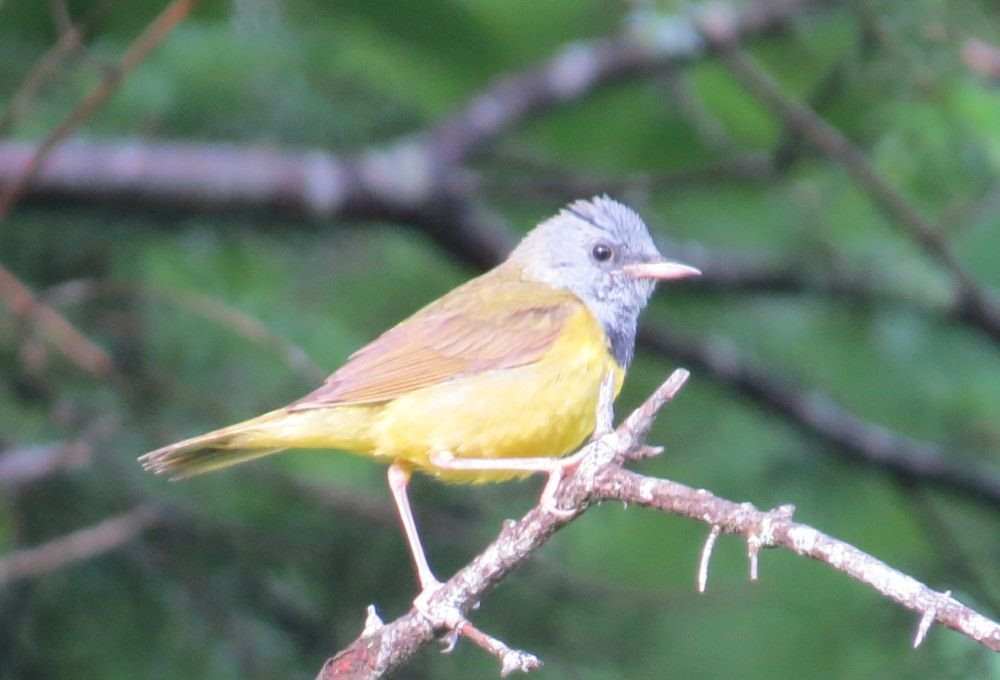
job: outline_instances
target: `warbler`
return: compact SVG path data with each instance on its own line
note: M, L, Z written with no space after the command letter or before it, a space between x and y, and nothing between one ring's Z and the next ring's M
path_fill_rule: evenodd
M181 479L289 449L336 449L372 457L388 464L388 480L424 593L439 586L422 549L408 499L407 484L414 470L451 482L476 483L500 481L538 471L558 472L561 457L576 449L595 428L601 383L610 379L616 397L634 353L638 317L654 291L655 281L699 275L698 269L662 257L638 213L606 196L573 202L531 230L503 263L435 300L351 355L320 387L295 402L255 418L157 449L139 458L145 468Z

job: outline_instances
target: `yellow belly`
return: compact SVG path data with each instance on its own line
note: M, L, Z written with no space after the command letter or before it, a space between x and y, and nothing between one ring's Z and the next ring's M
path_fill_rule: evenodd
M600 384L609 371L615 377L615 395L620 390L625 373L608 351L603 330L590 314L581 312L568 321L559 339L539 361L518 368L490 371L422 389L379 406L369 430L374 456L406 461L418 469L448 481L472 483L503 480L522 475L510 472L441 470L430 463L430 454L446 450L459 458L560 457L576 449L594 429Z

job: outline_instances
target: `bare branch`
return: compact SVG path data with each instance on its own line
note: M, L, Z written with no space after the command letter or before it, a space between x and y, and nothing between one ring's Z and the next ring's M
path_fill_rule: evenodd
M0 488L15 488L20 485L34 482L61 471L75 469L88 464L92 459L95 446L117 428L118 424L115 418L105 417L97 420L92 424L77 438L73 440L42 445L14 447L0 452Z
M515 165L525 166L524 172L509 172L497 177L485 175L480 182L494 196L521 198L528 196L567 202L582 195L590 195L606 192L619 194L636 192L645 195L655 192L659 195L693 186L734 181L762 184L775 179L775 169L769 156L758 153L746 153L726 156L698 166L663 172L634 172L626 174L600 174L590 171L586 172L570 171L555 164L527 163L521 158L512 158L511 154L498 151L493 154L508 172Z
M522 72L501 79L469 101L463 108L426 132L346 160L318 149L299 154L216 146L175 145L150 147L136 144L107 147L78 145L56 151L27 190L27 196L85 200L155 203L197 209L274 209L300 217L392 218L429 227L431 218L449 215L467 201L454 201L466 183L459 163L526 118L582 98L598 88L632 77L686 63L705 55L705 43L691 17L651 20L618 38L574 42L552 58ZM829 0L785 0L747 2L736 16L740 35L746 38L775 30L810 7L834 4ZM0 144L0 183L18 189L27 150L22 144Z
M12 487L42 479L58 471L76 468L84 465L91 460L92 448L88 443L81 441L71 441L43 445L18 447L0 452L0 487Z
M619 83L636 76L682 64L703 55L706 46L694 19L683 15L649 16L634 22L629 32L619 38L572 42L552 58L526 71L499 79L460 110L432 129L428 135L439 158L447 164L461 161L493 140L515 124L566 102L578 100L592 91L611 82ZM755 0L734 11L734 31L743 38L774 30L810 7L833 3L814 0L781 0L777 2Z
M35 547L22 549L0 558L0 588L20 579L41 577L74 563L90 559L98 555L114 550L127 543L159 521L160 513L151 506L141 505L125 513L111 518L90 527L78 530Z
M719 526L726 533L760 537L763 547L783 547L797 554L819 560L865 584L907 608L924 615L929 611L934 620L965 635L995 651L1000 651L1000 625L984 617L952 598L950 594L933 591L921 583L852 546L792 520L786 508L764 513L747 503L737 503L719 498L702 489L695 489L667 480L650 478L621 469L608 467L597 479L595 492L598 497L638 504Z
M620 466L633 450L646 446L643 437L658 409L682 386L687 372L679 369L614 431L586 445L577 455L582 461L565 476L555 491L557 506L570 512L548 512L540 503L518 521L505 523L498 538L422 603L393 622L373 624L372 609L362 635L325 663L316 680L356 680L380 678L399 667L435 637L435 631L460 632L469 611L505 576L529 559L558 529L582 515L595 500L612 500L633 503L706 522L713 527L708 546L703 550L700 573L707 573L707 562L715 536L720 532L744 535L754 552L766 547L780 546L826 563L905 606L958 631L992 649L1000 650L1000 626L944 594L938 593L859 550L791 519L792 506L783 506L764 513L748 503L735 503L671 481L631 473ZM483 634L478 642L505 660L525 657Z

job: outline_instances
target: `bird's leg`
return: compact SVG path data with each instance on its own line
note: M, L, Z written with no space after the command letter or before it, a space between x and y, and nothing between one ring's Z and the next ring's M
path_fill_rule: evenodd
M450 451L440 451L430 454L430 462L436 467L447 470L464 471L498 471L546 473L549 477L540 499L540 504L545 511L565 517L573 516L577 511L559 509L556 504L555 492L561 480L578 465L583 452L564 458L508 458L498 459L458 458Z
M411 473L409 469L397 463L393 463L388 469L388 483L394 499L420 583L421 591L414 603L418 610L423 611L423 607L430 596L440 588L442 584L436 578L430 568L420 541L412 511L408 499L407 488Z

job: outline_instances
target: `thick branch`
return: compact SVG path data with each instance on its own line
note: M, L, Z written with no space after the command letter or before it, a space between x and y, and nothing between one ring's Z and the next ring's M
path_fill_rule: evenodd
M522 72L498 80L454 114L426 132L348 159L317 150L297 153L263 149L245 150L225 146L117 144L108 146L76 144L54 150L40 173L26 190L26 197L45 201L69 199L92 202L149 203L184 209L274 209L294 217L400 219L438 212L432 209L463 188L459 163L525 118L582 98L598 88L654 70L669 68L703 56L706 46L692 17L651 18L640 28L617 38L574 42L552 58ZM830 4L830 0L750 1L736 15L737 32L743 39L774 30L809 7ZM15 183L34 152L30 146L0 143L0 186Z
M58 471L79 467L89 462L92 450L86 443L73 441L26 447L20 447L0 452L0 487L12 487L42 479Z

